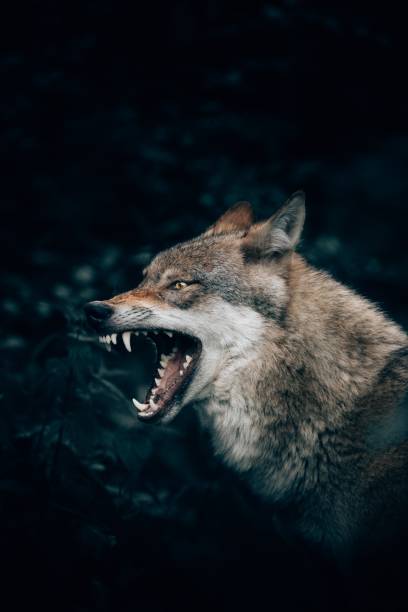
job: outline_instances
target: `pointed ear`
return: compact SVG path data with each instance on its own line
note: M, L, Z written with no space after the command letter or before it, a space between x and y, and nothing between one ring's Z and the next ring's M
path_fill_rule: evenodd
M250 227L253 221L253 214L251 205L249 202L241 201L243 202L238 202L229 209L211 226L208 229L203 235L206 236L210 236L219 234L223 234L240 231L247 231Z
M292 195L282 207L269 219L265 222L254 225L244 240L244 250L246 257L255 259L273 257L271 256L282 254L295 248L300 238L304 223L305 217L305 195L301 190Z

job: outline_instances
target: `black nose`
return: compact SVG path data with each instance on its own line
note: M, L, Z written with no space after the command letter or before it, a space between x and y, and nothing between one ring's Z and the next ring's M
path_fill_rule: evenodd
M113 308L105 303L101 301L94 301L86 304L85 303L84 310L88 318L88 322L92 324L99 323L106 320L111 316L113 312Z

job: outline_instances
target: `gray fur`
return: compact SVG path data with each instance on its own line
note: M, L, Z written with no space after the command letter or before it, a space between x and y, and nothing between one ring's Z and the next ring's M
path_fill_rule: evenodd
M292 250L299 239L304 219L303 194L297 194L267 222L254 224L247 202L229 211L202 236L159 254L148 267L142 286L108 302L120 308L149 308L152 313L151 322L174 326L201 337L204 346L202 366L183 403L193 402L204 426L210 431L215 451L231 468L239 472L257 494L273 503L286 530L319 545L339 556L353 552L374 537L385 538L406 502L408 456L406 398L408 379L408 336L375 306L309 264ZM169 290L170 279L188 279L192 284L182 293Z

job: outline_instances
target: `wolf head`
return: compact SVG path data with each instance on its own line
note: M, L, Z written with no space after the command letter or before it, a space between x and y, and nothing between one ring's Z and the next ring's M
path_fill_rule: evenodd
M239 361L243 362L258 346L266 332L280 335L288 301L288 281L291 256L300 237L305 217L304 194L298 191L269 219L263 222L254 223L250 204L246 202L237 203L203 234L192 240L177 245L158 254L144 271L144 279L137 288L104 301L90 302L85 308L89 323L98 333L102 342L117 344L118 334L122 334L123 344L130 352L132 334L143 333L153 340L157 348L157 374L144 402L133 401L140 419L168 421L175 416L184 405L194 400L210 397L217 382Z

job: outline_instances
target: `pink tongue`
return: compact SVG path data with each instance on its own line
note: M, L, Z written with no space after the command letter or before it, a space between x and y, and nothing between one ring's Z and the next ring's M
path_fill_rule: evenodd
M164 369L164 372L153 398L154 403L160 406L168 402L182 383L185 375L185 371L183 368L183 363L185 360L185 355L178 350L167 363Z

